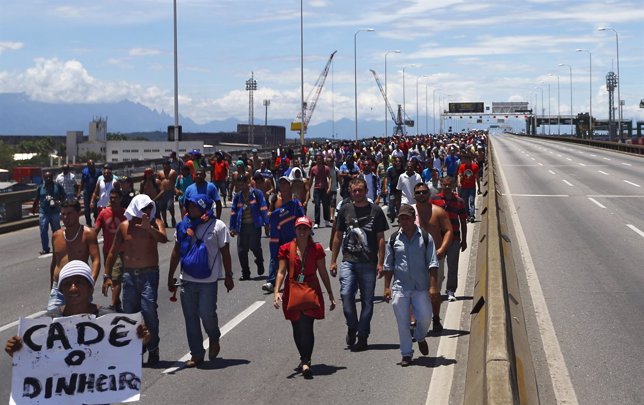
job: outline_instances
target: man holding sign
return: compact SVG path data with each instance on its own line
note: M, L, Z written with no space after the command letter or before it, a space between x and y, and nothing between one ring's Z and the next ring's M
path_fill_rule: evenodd
M151 338L148 330L141 322L141 314L115 314L92 303L92 296L94 283L89 266L83 262L74 260L64 265L59 275L59 286L66 303L49 313L53 320L48 317L33 319L20 318L19 335L8 339L5 350L13 359L12 394L11 403L88 403L133 401L139 399L141 376L140 346Z

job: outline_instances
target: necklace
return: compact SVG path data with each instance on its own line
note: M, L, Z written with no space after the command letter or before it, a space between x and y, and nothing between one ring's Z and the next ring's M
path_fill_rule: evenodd
M68 243L74 242L78 237L81 232L81 231L83 228L84 227L79 225L79 228L76 234L73 239L68 239L66 235L66 232L63 232L64 238Z

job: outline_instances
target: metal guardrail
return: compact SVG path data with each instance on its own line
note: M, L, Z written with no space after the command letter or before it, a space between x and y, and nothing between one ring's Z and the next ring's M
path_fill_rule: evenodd
M485 191L479 233L472 315L464 404L538 404L539 400L531 353L529 348L523 312L512 252L512 245L504 212L504 203L497 188L495 172L493 144L490 140L485 183L487 190Z
M602 141L567 137L555 136L524 135L514 134L520 136L527 136L533 138L548 140L552 140L564 142L580 144L598 148L609 149L633 154L640 155L644 155L644 145L630 144L614 142Z

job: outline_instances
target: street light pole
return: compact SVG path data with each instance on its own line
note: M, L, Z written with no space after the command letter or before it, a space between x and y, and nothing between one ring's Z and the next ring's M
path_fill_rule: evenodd
M570 76L570 110L571 122L570 126L571 136L575 135L573 132L573 104L572 79L572 69L571 65L567 64L559 64L560 68L561 67L565 66L569 68Z
M425 88L425 130L426 134L429 134L428 127L428 83L426 83Z
M592 140L593 132L593 121L592 116L593 118L592 107L592 53L590 50L582 49L576 49L576 52L588 52L589 56L589 130L588 135Z
M174 24L174 116L174 130L175 150L179 155L179 126L178 95L178 62L177 39L177 2L178 1L174 0L173 4Z
M304 91L304 84L303 61L303 0L300 0L300 18L301 22L300 26L301 30L300 35L301 44L300 48L301 52L301 96L301 112L300 142L301 146L304 146L305 116Z
M385 52L385 58L384 56L385 63L384 68L385 66L385 71L384 69L385 75L385 94L388 98L387 85L387 55L390 53L399 53L402 51L398 50L390 50ZM384 136L387 137L388 135L388 126L387 124L388 120L387 101L385 100L384 102L385 120L384 119L385 129Z
M355 32L354 37L354 98L355 120L355 136L356 142L358 139L358 111L357 88L357 35L361 32L372 32L375 30L372 28L365 29L360 29Z
M602 27L597 29L600 31L612 30L615 33L616 41L617 70L617 79L618 101L619 123L618 122L619 139L622 140L622 125L623 115L621 95L620 91L622 82L620 74L619 51L619 38L618 33L615 29L608 27Z
M432 99L433 97L433 134L436 134L436 97L435 99L436 91L438 89L434 89L432 95L433 93Z
M415 123L417 131L415 136L419 136L419 98L418 89L419 79L425 77L427 77L427 75L422 75L424 76L417 76L416 81L416 123Z
M270 99L264 99L263 102L263 104L265 108L265 121L264 140L264 145L267 145L268 143L268 135L267 120L268 108L270 104Z
M412 64L410 65L403 66L402 73L403 89L403 99L402 112L403 128L403 132L406 136L406 127L407 127L404 123L406 119L406 101L405 94L406 96L405 83L405 71L407 67L416 67L416 64Z

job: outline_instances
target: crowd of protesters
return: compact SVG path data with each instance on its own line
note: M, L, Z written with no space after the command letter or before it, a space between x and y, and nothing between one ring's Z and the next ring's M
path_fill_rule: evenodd
M45 183L38 188L33 212L39 211L42 254L49 254L48 226L55 232L60 228L60 206L69 207L67 216L75 216L74 230L68 224L61 234L68 242L83 229L87 251L97 252L96 232L104 231L104 295L111 289L113 311L142 311L151 336L147 346L150 365L159 361L158 318L156 308L159 275L158 244L167 242L166 227L176 227L167 288L174 293L179 286L192 357L187 367L199 366L204 357L200 329L200 319L211 340L210 359L219 354L219 331L216 318L217 282L224 274L227 291L233 288L229 246L231 236L236 239L241 281L252 280L251 274L263 275L267 263L269 273L261 290L275 295L274 305L278 308L283 285L321 278L329 293L332 310L336 305L328 283L324 247L313 241L310 230L332 226L330 274L340 279L340 296L347 325L346 344L355 351L367 350L376 278L386 276L385 298L393 302L401 340L402 366L411 364L411 338L417 339L422 354L428 354L424 336L433 321L433 332L443 331L439 316L444 264L448 267L446 294L448 301L455 301L459 253L466 249L467 222L477 221L476 201L486 157L487 135L483 130L456 134L405 136L281 146L262 158L256 149L234 156L221 150L208 157L196 149L180 158L174 152L158 171L146 168L138 188L130 177L114 175L108 163L99 171L91 160L82 171L80 187L75 187L75 176L66 165L55 181L50 171L44 175ZM313 319L323 319L324 309L295 311L283 305L286 318L293 322L294 337L302 358L298 370L310 376ZM58 269L74 257L62 258L55 245L51 269ZM269 259L266 264L261 243L262 232L269 238ZM387 243L383 233L397 222L400 228ZM84 201L85 228L76 221L81 215L79 199ZM301 281L293 277L293 261L300 265ZM228 225L221 220L223 207L230 210ZM355 297L360 290L361 312L357 313ZM313 206L313 220L306 216L309 200ZM255 269L250 268L249 251L254 255ZM57 274L52 270L52 286L57 287ZM182 269L178 280L173 276L180 263ZM64 304L62 296L55 290L58 305ZM178 216L174 210L175 200L180 204ZM307 257L309 245L314 253ZM94 281L99 276L93 267ZM322 294L318 283L315 293ZM122 308L119 292L123 290ZM203 252L197 251L203 241Z

